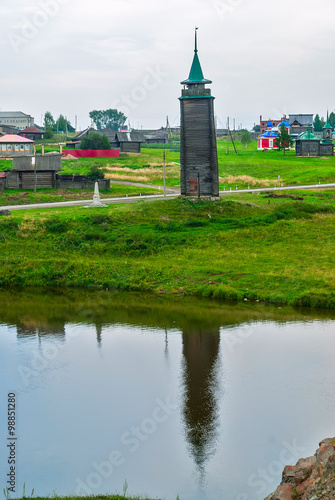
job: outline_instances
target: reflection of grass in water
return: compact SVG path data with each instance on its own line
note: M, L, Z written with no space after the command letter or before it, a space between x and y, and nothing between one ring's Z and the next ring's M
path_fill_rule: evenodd
M298 194L304 201L247 194L226 198L219 202L207 202L199 200L180 199L115 206L87 211L77 208L34 210L0 218L0 249L4 264L0 268L0 285L5 286L58 286L97 287L210 297L235 300L263 300L275 303L286 303L306 306L335 307L334 285L335 271L331 264L335 259L332 235L335 229L333 192L307 192Z

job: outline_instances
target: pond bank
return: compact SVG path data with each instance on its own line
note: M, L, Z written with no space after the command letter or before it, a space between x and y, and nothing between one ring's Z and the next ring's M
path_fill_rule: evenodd
M172 295L191 295L241 301L261 301L277 304L325 308L335 308L335 272L332 264L335 260L335 250L332 236L335 232L335 207L333 191L318 192L308 191L292 198L287 196L269 197L266 193L237 195L217 202L183 199L165 200L87 210L80 208L37 209L28 212L17 211L11 215L0 217L0 249L3 260L0 269L0 287L38 286L55 287L82 287L130 290Z

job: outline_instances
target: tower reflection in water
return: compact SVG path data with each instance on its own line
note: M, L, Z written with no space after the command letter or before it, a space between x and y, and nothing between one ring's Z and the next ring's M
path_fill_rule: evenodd
M220 360L219 353L220 333L219 328L205 331L195 327L191 331L183 332L183 387L184 391L183 398L183 410L184 428L189 449L195 463L200 486L205 482L206 462L215 454L216 444L219 434L219 401L220 385L219 374Z

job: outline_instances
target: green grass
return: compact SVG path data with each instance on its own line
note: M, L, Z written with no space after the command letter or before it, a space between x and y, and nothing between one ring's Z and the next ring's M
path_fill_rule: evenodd
M84 200L93 199L93 189L37 189L36 194L35 195L33 190L21 190L7 189L1 194L0 192L0 206L23 205L30 204L59 202L63 201ZM99 190L101 198L111 198L129 196L134 196L154 194L163 194L160 190L151 188L131 186L112 184L110 190L104 189Z
M273 151L257 151L257 142L253 141L247 148L238 141L235 143L239 154L235 155L230 141L229 155L226 154L226 139L218 140L218 150L220 189L237 186L240 188L249 186L262 187L271 187L282 184L285 186L303 184L311 184L335 182L335 157L302 158L295 155L295 151L287 151L285 155L281 152ZM144 148L141 154L133 154L121 153L119 158L84 158L73 160L63 160L63 174L76 174L87 175L92 165L96 165L104 168L107 176L113 180L126 180L151 184L163 184L163 149L153 148ZM180 153L176 151L166 150L166 185L171 186L178 186L180 182ZM0 160L0 170L11 169L11 161ZM55 148L47 146L50 150Z
M295 151L287 151L285 155L281 152L273 151L257 151L257 144L254 140L247 148L239 142L235 143L239 154L235 154L231 144L229 154L226 154L226 140L218 140L218 153L220 184L220 189L238 186L238 188L251 186L260 187L271 187L280 185L317 184L319 180L323 183L335 182L335 157L304 158L296 157ZM87 173L90 167L94 163L103 167L107 168L107 176L111 178L159 184L163 183L163 149L145 148L140 155L121 153L120 158L110 159L93 159L71 160L64 161L64 173ZM180 184L180 152L166 150L166 173L168 186L175 186Z
M335 273L333 263L335 259L335 196L334 191L320 192L307 191L293 194L302 200L287 198L269 198L265 195L234 195L217 202L208 202L181 198L162 201L145 201L132 205L109 206L103 209L90 209L74 208L16 211L10 216L0 218L0 250L2 258L0 269L0 286L27 286L86 287L146 291L162 294L194 295L234 300L257 300L280 304L335 308Z
M17 500L27 500L27 498L32 498L35 500L50 500L50 498L53 500L126 500L124 499L133 500L153 500L146 496L127 496L115 494L116 495L102 495L80 496L62 496L54 495L51 497L42 497L38 496L17 498ZM158 500L160 499L155 499Z

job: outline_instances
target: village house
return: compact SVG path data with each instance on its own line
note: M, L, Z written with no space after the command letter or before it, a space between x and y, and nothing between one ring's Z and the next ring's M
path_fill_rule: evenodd
M33 151L34 141L18 135L12 134L6 134L0 138L0 157L12 157L26 155L32 155Z
M44 131L39 129L36 127L27 127L19 132L19 135L35 141L38 140L40 140L44 138Z
M313 114L290 114L289 117L288 121L290 125L290 135L294 138L298 138L299 135L305 132L306 132L308 127L310 131L313 131Z

